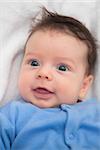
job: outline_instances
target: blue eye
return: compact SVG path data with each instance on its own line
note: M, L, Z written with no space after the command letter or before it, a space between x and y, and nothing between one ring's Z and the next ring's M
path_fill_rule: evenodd
M69 70L67 66L64 64L59 65L57 68L59 71L68 71Z
M30 63L31 66L40 66L39 62L36 60L31 60Z

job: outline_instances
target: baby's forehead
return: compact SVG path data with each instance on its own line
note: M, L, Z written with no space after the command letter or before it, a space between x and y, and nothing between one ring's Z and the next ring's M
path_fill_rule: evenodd
M33 38L35 34L35 38L37 34L38 37L40 41L42 38L42 36L50 35L48 36L52 37L57 37L55 36L59 37L59 35L62 36L66 36L64 37L69 36L72 38L74 38L83 43L88 47L86 43L82 40L78 38L75 34L68 29L64 31L63 30L51 29L47 29L43 28L45 29L40 29L30 34L27 40L25 48L27 45L28 45L31 39L35 39Z
M64 35L70 35L75 38L79 39L77 36L77 34L76 34L69 29L67 28L64 30L57 28L59 29L55 28L47 28L43 27L45 28L41 28L33 32L31 32L27 40L28 41L33 35L34 37L34 34L38 32L38 33L42 33L47 34L47 33L52 36L59 35L57 34ZM81 40L82 39L80 39L80 40Z
M47 31L43 31L39 30L41 31L37 31L31 35L31 36L27 42L26 49L27 52L33 50L37 52L35 53L40 53L41 51L41 53L48 51L50 52L47 54L52 53L56 51L57 52L56 55L66 56L66 52L70 53L70 51L77 53L78 50L80 54L87 54L87 47L84 42L81 41L75 37L71 35L54 31L50 31L46 30Z

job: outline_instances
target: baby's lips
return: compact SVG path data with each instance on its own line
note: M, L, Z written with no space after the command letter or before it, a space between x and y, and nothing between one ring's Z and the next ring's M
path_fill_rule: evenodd
M45 94L54 93L46 88L40 87L37 88L33 90L35 91L42 94Z

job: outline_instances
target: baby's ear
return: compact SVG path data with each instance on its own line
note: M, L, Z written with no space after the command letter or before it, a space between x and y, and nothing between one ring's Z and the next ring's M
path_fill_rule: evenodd
M82 100L84 100L89 89L92 83L94 78L93 75L87 75L89 76L85 76L83 82L79 95L79 99Z

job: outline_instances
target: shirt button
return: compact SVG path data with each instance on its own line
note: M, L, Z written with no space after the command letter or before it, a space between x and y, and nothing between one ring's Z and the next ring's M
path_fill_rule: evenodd
M70 140L73 140L74 138L74 134L70 134L69 137Z
M62 104L61 107L62 109L66 111L66 110L70 109L70 106L65 104Z

